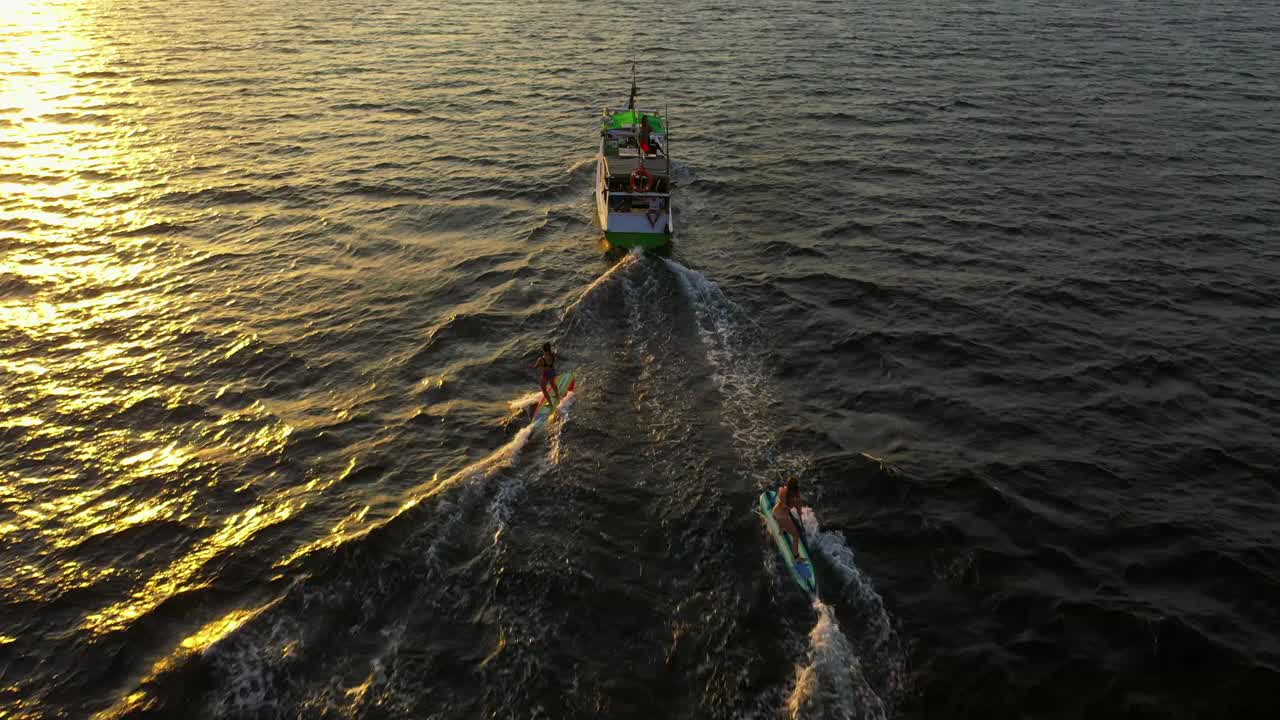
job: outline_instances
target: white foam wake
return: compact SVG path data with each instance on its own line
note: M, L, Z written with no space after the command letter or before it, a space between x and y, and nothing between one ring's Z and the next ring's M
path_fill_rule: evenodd
M523 428L507 443L489 456L465 468L444 481L435 485L421 498L415 499L415 503L459 484L462 490L453 497L442 499L436 511L439 521L437 534L424 553L427 566L431 572L442 572L439 557L442 548L463 521L465 507L472 505L481 494L488 480L498 475L500 471L518 464L521 452L536 428L530 425Z
M493 518L495 546L505 530L511 516L525 489L525 481L519 478L512 477L503 479L497 489L489 507L489 514ZM563 455L561 438L565 424L571 415L577 399L577 392L573 391L564 396L556 408L555 412L543 426L546 432L549 449L548 458L552 464L558 463ZM522 429L513 440L521 439L520 447L514 449L510 464L515 464L519 451L536 429L532 425ZM540 390L510 403L512 407L528 407L536 404L543 398Z
M500 484L489 506L489 513L493 521L493 543L497 545L525 488L525 482L518 478L513 478Z
M715 383L724 404L725 419L743 455L750 461L775 461L777 432L767 416L768 400L775 394L769 385L759 340L759 328L746 311L727 297L719 286L701 273L664 258L665 264L675 276L695 315L698 330Z
M614 280L624 275L631 268L636 266L643 256L640 249L636 248L589 284L572 303L566 306L561 315L560 323L565 329L564 335L568 336L580 325L585 324L589 326L591 321L595 319L595 312L598 304L597 300L608 295L603 290L612 285Z
M394 516L352 531L337 532L295 553L294 559L319 549L351 542L386 524L395 521L427 499L440 497L423 524L434 528L434 535L423 552L425 569L429 576L443 576L443 549L455 539L471 509L477 505L495 480L499 482L488 510L495 521L495 540L505 527L525 485L519 478L502 477L505 471L519 464L522 452L536 429L528 424L494 452L441 480L438 475L414 488ZM239 717L280 714L297 687L288 670L309 639L298 617L274 613L210 645L205 651L226 684L209 702L213 715L221 717ZM386 707L390 683L385 663L395 659L404 630L403 622L382 633L387 645L372 661L364 682L353 688L328 687L317 691L326 705L353 708L370 701ZM335 598L323 588L309 588L300 582L289 592L300 592L304 611L314 603L323 608ZM367 615L352 620L353 625L364 622L379 611L375 604L362 606ZM514 408L528 400L520 397L511 403ZM337 592L354 592L351 586L340 586Z
M829 581L823 585L824 594L830 599L839 599L842 608L847 608L846 620L851 620L855 624L850 628L854 645L876 687L880 688L880 694L891 700L902 693L905 681L905 662L899 638L881 598L870 579L857 565L854 553L841 533L821 530L817 516L810 507L801 510L801 520L810 548L816 550L836 573L838 584L833 587Z
M513 413L521 412L527 415L527 411L543 399L543 393L539 390L530 392L525 395L518 397L508 402L509 410Z
M558 464L562 457L563 448L561 438L565 424L571 416L573 408L577 399L577 392L573 391L566 395L557 407L555 412L546 424L548 441L548 458L552 464Z
M887 715L885 705L865 677L860 660L839 626L832 608L818 599L812 604L819 618L808 636L809 643L805 662L797 665L795 683L787 702L787 709L791 718L885 719Z
M810 633L805 661L797 666L795 685L786 705L792 717L885 718L901 691L904 663L898 638L880 597L867 576L858 568L852 552L841 533L821 531L815 513L806 508L801 517L811 548L822 555L835 570L838 579L834 587L823 577L823 595L852 610L845 620L852 622L850 637L841 630L832 608L818 600L813 604L819 618ZM700 273L670 260L664 260L678 281L696 316L699 333L724 405L725 415L743 458L759 469L768 468L769 474L802 474L812 463L808 457L778 450L779 434L769 415L768 399L774 396L760 345L760 328L744 309L729 299L718 285Z

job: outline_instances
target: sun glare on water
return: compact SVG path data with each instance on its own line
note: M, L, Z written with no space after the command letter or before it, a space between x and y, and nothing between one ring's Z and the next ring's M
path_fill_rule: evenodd
M127 588L83 612L81 632L115 631L186 587L199 584L200 566L225 549L247 541L255 531L289 516L298 506L290 502L255 507L218 519L150 574L131 571L129 558L84 560L95 544L132 527L202 518L191 510L210 479L210 456L279 446L291 431L277 420L263 420L250 438L238 437L224 426L244 419L200 424L134 421L183 406L197 390L181 387L182 369L197 361L186 338L200 332L200 318L189 310L201 291L173 289L183 283L182 266L194 254L172 234L151 233L148 228L181 226L193 220L155 209L179 160L167 156L146 119L157 103L138 79L121 70L118 57L96 45L92 14L108 7L73 1L0 0L0 338L0 434L19 450L0 461L0 545L18 549L0 561L0 591L9 597L40 601L110 580ZM131 492L138 483L149 483L150 492Z

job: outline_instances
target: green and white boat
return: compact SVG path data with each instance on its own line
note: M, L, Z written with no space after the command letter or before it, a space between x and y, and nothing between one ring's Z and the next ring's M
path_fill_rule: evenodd
M625 248L653 248L668 245L674 236L671 202L671 164L669 154L667 117L657 109L635 108L635 85L633 80L630 100L626 109L605 108L602 120L600 151L597 157L596 194L597 219L610 245Z

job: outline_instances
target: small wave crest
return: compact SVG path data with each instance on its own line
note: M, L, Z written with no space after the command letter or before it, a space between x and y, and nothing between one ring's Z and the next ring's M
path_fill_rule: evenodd
M607 302L606 298L616 279L625 275L629 269L637 265L642 257L642 250L636 249L612 266L584 289L575 300L566 307L561 316L561 324L565 329L563 334L568 335L571 330L583 327L589 327L596 318L596 310Z
M583 171L595 165L596 159L595 157L590 157L577 160L570 165L568 172L572 174Z
M533 391L518 397L508 402L508 414L503 423L505 426L521 420L527 420L529 416L529 411L541 401L543 397L541 391Z

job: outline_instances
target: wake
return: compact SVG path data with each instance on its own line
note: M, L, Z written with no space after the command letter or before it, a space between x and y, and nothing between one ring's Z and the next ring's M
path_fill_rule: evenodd
M817 551L835 571L839 584L827 596L838 598L852 612L856 630L852 639L840 627L833 607L816 598L812 604L818 619L809 633L805 659L796 665L794 685L785 705L791 718L808 717L881 720L890 716L894 699L903 693L905 674L900 643L881 599L869 579L856 565L854 554L840 533L821 530L816 515L806 507L800 516L811 550Z
M886 718L892 710L892 699L901 695L906 672L900 643L881 598L868 577L861 571L842 533L821 530L816 514L806 507L801 518L811 549L821 555L835 572L835 586L827 578L824 595L848 608L855 623L851 638L840 627L833 607L818 599L813 605L818 620L810 631L804 661L797 663L794 684L785 706L791 717ZM779 450L780 437L766 404L760 400L776 396L764 363L760 329L746 311L727 297L721 288L706 276L667 258L664 265L674 274L697 319L699 334L723 402L722 418L730 427L741 456L757 474L759 491L772 484L779 475L800 475L812 465L811 457ZM773 546L765 545L765 551L772 555Z
M836 585L832 590L831 573L827 575L827 597L838 599L854 629L852 640L841 633L842 646L825 638L825 633L839 632L832 609L819 601L815 603L820 619L810 635L810 667L825 667L828 671L822 677L845 679L828 661L836 650L853 654L848 677L851 687L836 694L841 700L855 700L857 705L837 704L840 709L860 708L860 714L851 715L839 714L835 717L883 717L892 710L895 700L903 695L907 678L901 642L881 598L870 579L856 564L854 553L842 533L821 530L816 514L809 507L800 511L803 530L811 549L816 549L835 573Z
M152 705L170 710L192 704L217 717L253 717L295 714L301 708L326 708L355 717L377 709L408 717L418 679L401 674L414 666L401 655L406 635L421 617L439 614L461 601L453 577L458 573L459 541L471 535L478 517L489 532L489 542L467 546L473 561L483 555L496 566L510 549L507 536L521 509L526 489L543 474L545 463L525 461L530 441L546 435L550 465L560 462L563 433L573 413L576 392L566 397L553 417L539 428L530 423L529 412L543 396L536 390L509 399L504 426L521 425L505 443L454 473L438 473L397 494L398 506L388 517L365 523L363 512L296 550L275 568L297 575L280 594L257 608L233 611L201 632L199 645L186 641L139 683L136 689L103 716L120 716ZM565 313L570 321L595 313L619 277L638 260L629 256L585 289ZM189 698L183 686L188 673L199 673L209 685L199 698Z
M797 665L793 690L787 700L787 709L791 718L812 717L884 720L887 716L885 705L870 685L863 671L862 663L839 626L833 609L817 598L812 605L819 618L807 637L809 641L805 663Z
M354 573L344 571L324 581L303 575L286 592L239 627L197 652L208 662L216 684L204 707L218 717L248 717L285 714L303 704L314 703L358 714L372 705L395 706L407 701L400 695L413 684L398 676L398 660L407 627L417 617L433 610L449 596L420 589L447 587L449 546L457 542L473 512L489 496L485 512L493 531L492 542L495 551L522 497L526 481L511 471L520 466L523 453L538 429L529 424L493 452L443 479L437 475L410 492L395 515L355 532L335 533L296 554L295 558L324 549L335 551L345 546L355 547L368 536L391 526L425 526L435 531L421 546L410 537L396 543L417 546L411 553L417 560L406 566L395 552ZM311 650L333 644L333 633L347 633L352 646L360 646L376 627L382 640L371 656L339 654L327 659L326 670L334 674L331 680L316 687L308 681ZM414 510L434 498L429 510ZM512 406L523 405L524 397L511 402Z

